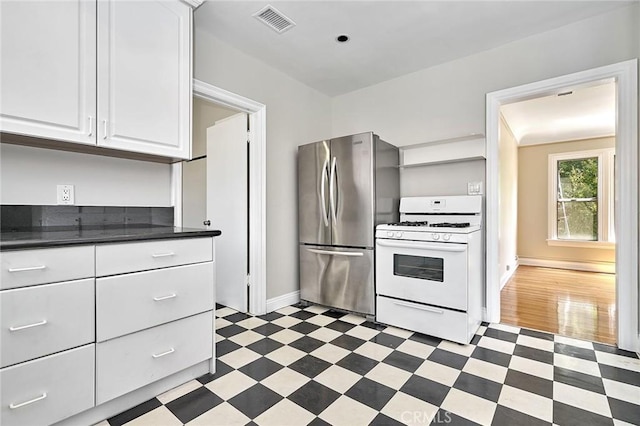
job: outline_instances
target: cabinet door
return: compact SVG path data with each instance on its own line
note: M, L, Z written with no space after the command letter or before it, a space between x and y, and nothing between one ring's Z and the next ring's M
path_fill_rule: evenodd
M191 101L191 8L177 0L122 1L114 0L98 1L98 146L179 158L190 158Z
M18 1L2 2L0 6L0 61L2 68L0 75L0 131L89 144L95 144L96 112L96 47L96 3L80 0L50 1Z

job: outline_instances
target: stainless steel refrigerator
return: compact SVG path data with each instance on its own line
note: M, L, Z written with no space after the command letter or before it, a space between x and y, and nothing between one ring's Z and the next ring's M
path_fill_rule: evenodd
M399 194L399 152L397 147L383 141L370 132L298 146L298 212L299 234L299 272L301 300L355 312L370 316L375 315L374 236L376 224L398 221Z

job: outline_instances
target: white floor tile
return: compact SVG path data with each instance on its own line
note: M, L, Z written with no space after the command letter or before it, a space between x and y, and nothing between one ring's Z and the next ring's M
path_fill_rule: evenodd
M365 375L365 377L387 386L396 390L399 390L412 375L408 372L384 363L379 363Z
M289 329L284 329L272 334L268 337L284 344L288 344L299 339L305 335Z
M513 343L493 338L486 336L482 336L477 346L495 350L501 352L509 354L513 354L515 347L515 343Z
M461 371L441 364L427 360L416 370L415 374L420 376L445 385L448 386L453 386Z
M297 312L301 309L290 306L286 306L288 307L279 308L281 309L276 310L276 312L285 315L289 315L293 313Z
M553 341L541 339L525 335L519 335L517 340L517 344L526 346L546 351L553 352L554 350L554 343Z
M553 380L554 374L554 369L553 365L544 363L526 358L517 356L513 356L510 361L509 368L515 370L528 374L540 377L549 380Z
M391 418L406 425L430 425L431 421L438 411L438 407L416 398L398 391L383 408L381 412Z
M370 423L379 412L365 405L346 396L342 395L331 405L318 416L323 420L334 426L342 426L365 425Z
M265 336L250 330L243 332L230 337L227 339L242 346L247 346L257 341L262 340Z
M310 380L308 377L288 368L283 368L260 382L265 386L283 396L286 397L298 389Z
M311 352L310 354L316 357L324 360L334 364L343 358L351 353L351 352L343 348L330 344L326 344Z
M366 321L366 318L358 315L350 314L348 314L339 319L345 322L358 325Z
M346 332L345 334L362 339L367 341L379 334L379 331L365 327L360 326L356 326Z
M280 364L286 366L298 360L306 355L306 353L295 348L288 346L283 346L267 354L265 357Z
M261 426L272 426L276 425L283 426L295 426L307 424L315 418L315 415L304 409L290 400L284 399L270 408L255 419L254 420L255 423Z
M553 340L557 343L562 343L568 345L579 347L592 350L594 349L592 343L593 342L588 341L571 338L563 336L555 335Z
M388 347L373 343L374 342L366 342L354 351L356 353L378 361L381 361L387 357L394 350Z
M362 378L360 375L336 365L332 365L314 378L314 380L332 389L341 393L344 393Z
M483 398L452 388L441 405L441 408L475 422L484 425L490 424L494 415L497 404Z
M322 315L317 315L315 316L310 318L306 320L306 322L317 325L322 327L327 325L335 321L335 319L334 318Z
M216 317L222 317L227 316L232 314L237 313L237 311L233 309L226 307L218 309L215 312Z
M157 398L162 404L166 404L202 386L202 384L196 380L192 380L172 389L158 396Z
M165 426L182 426L182 424L164 405L157 408L142 415L127 423L127 426L156 426L160 425Z
M312 332L308 334L308 336L325 342L329 342L333 340L342 335L343 334L335 330L323 327Z
M448 341L444 339L437 347L444 350L462 355L468 358L472 354L475 349L475 345L464 345Z
M492 328L512 333L517 334L521 333L520 332L520 327L513 326L505 324L499 323L490 323L489 327Z
M233 323L223 318L216 318L215 321L215 329L218 330L222 328L226 327L232 324L234 324Z
M436 349L432 346L428 345L411 340L407 340L397 347L396 350L415 356L419 358L425 359Z
M462 371L502 384L503 384L507 374L508 369L505 367L473 358L469 358Z
M637 372L640 372L640 359L638 359L602 352L596 351L596 358L598 362L604 364L619 368L620 368Z
M229 373L205 385L208 389L212 391L223 399L227 400L233 397L257 383L254 379L236 370Z
M600 394L564 384L565 383L553 382L553 394L554 400L561 402L565 404L580 408L584 410L593 412L607 417L611 417L611 413L608 401L606 396Z
M619 420L615 419L613 421L614 426L637 426L637 423L636 425Z
M321 314L329 310L328 308L316 305L313 305L306 307L304 310L309 312L317 314Z
M248 417L227 402L224 402L194 419L186 424L189 426L237 426L245 425L251 421Z
M483 335L487 328L486 326L480 326L476 332L477 335Z
M268 322L266 321L256 317L251 317L237 323L237 325L248 329L252 329L265 324Z
M392 335L406 339L410 337L414 332L407 330L391 326L388 326L381 332Z
M506 385L502 388L498 402L499 404L543 420L549 422L553 421L553 400L548 398Z
M556 353L554 356L554 366L560 367L595 376L600 377L600 370L596 362L586 360L578 358Z
M222 356L218 358L226 364L236 369L241 367L252 362L261 357L259 354L246 348L243 347Z
M607 379L603 379L604 388L607 396L632 403L640 406L640 388L632 385L611 380Z
M284 316L270 322L281 327L287 328L295 325L303 321L299 319L294 317L286 316Z

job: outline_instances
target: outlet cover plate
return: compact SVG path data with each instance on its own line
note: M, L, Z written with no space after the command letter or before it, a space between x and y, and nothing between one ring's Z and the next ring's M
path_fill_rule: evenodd
M75 201L74 192L74 185L57 185L57 205L74 205Z

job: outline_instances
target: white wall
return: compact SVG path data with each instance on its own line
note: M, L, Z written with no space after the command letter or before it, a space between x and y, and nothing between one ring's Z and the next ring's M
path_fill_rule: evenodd
M251 99L266 105L267 129L266 155L267 159L267 299L299 290L298 273L297 190L296 161L297 146L331 136L331 105L330 98L253 58L223 43L204 32L195 30L195 78Z
M87 206L171 206L171 165L132 160L6 144L0 144L0 204L57 205L56 192L56 184L75 184L75 205Z
M501 116L499 131L499 156L500 160L499 169L499 207L500 213L499 236L499 266L501 287L505 285L508 279L515 270L516 265L518 222L518 144L511 130Z

